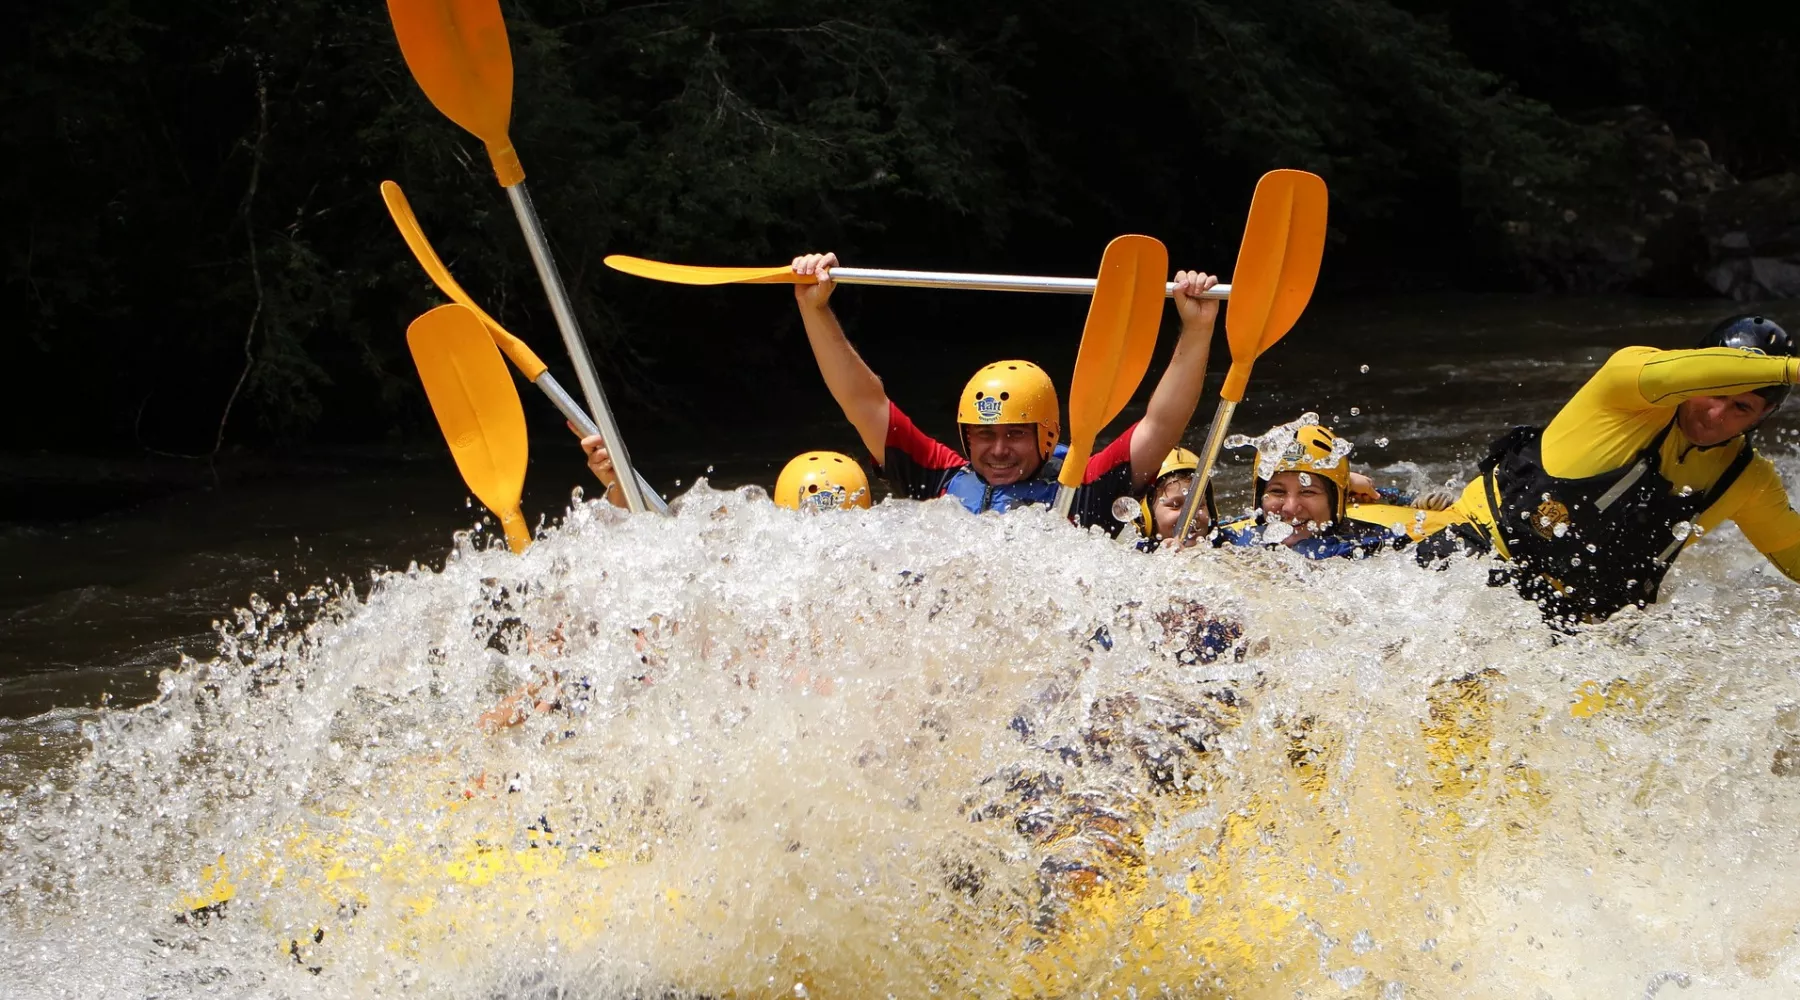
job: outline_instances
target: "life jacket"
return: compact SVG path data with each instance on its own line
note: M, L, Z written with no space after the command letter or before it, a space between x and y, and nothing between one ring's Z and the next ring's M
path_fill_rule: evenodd
M1067 450L1067 445L1058 445L1032 478L1001 486L993 486L983 481L970 464L963 466L947 481L942 495L955 497L969 511L977 514L990 510L1002 513L1017 507L1035 504L1050 505L1055 501L1058 487L1057 478Z
M1591 477L1570 480L1549 475L1542 467L1541 428L1519 426L1498 440L1480 467L1489 505L1512 567L1499 573L1495 583L1512 582L1523 596L1540 604L1547 618L1571 622L1601 621L1628 605L1642 607L1656 600L1662 579L1692 533L1687 527L1728 489L1755 455L1748 439L1710 491L1680 494L1660 471L1660 454L1674 419L1626 466Z
M1334 523L1326 532L1300 541L1288 548L1310 560L1337 558L1364 558L1385 548L1402 549L1411 540L1403 535L1396 535L1389 527L1347 518ZM1214 537L1214 547L1229 545L1245 547L1260 545L1276 546L1282 543L1263 541L1264 516L1258 515L1222 525Z

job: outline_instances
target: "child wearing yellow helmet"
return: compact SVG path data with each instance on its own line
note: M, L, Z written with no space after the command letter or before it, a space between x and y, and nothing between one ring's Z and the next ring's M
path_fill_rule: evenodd
M778 476L773 494L775 505L798 511L819 511L836 509L869 508L872 502L867 477L856 461L840 453L820 451L802 453L788 463Z
M1137 544L1140 549L1154 552L1163 540L1172 536L1199 466L1199 456L1188 448L1176 447L1167 454L1148 490L1135 499L1124 497L1115 502L1115 517L1133 522L1141 537ZM1196 536L1204 534L1216 520L1216 507L1210 481L1202 507L1196 514L1194 529Z
M834 253L795 257L794 271L819 277L816 284L796 284L795 293L811 348L829 390L859 434L892 495L922 500L951 495L974 513L1053 502L1063 453L1058 396L1049 377L1038 365L1022 360L999 361L982 368L966 385L958 404L958 451L923 433L887 395L884 385L853 348L828 303L834 287L828 272L839 263ZM1150 399L1144 417L1089 460L1073 508L1076 524L1120 528L1111 511L1115 497L1137 494L1151 484L1165 455L1178 441L1199 399L1218 302L1200 297L1218 281L1202 272L1178 272L1175 298L1182 331L1171 361Z
M1389 526L1361 522L1347 516L1347 502L1365 480L1352 474L1348 457L1354 445L1318 423L1316 414L1307 413L1297 420L1274 428L1258 439L1254 483L1258 506L1256 515L1223 525L1214 536L1214 546L1283 545L1312 560L1339 557L1362 558L1387 548L1400 549L1411 539Z

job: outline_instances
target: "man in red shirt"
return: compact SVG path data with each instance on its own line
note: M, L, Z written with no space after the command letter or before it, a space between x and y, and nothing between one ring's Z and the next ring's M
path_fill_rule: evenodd
M1062 454L1059 402L1049 378L1036 364L1015 360L996 362L978 371L959 397L958 417L961 452L925 435L887 395L882 383L852 347L828 302L834 289L828 271L839 263L833 253L800 256L792 262L796 273L818 275L819 282L794 286L809 342L830 391L868 448L876 468L894 495L920 500L952 495L974 513L1053 502ZM1120 528L1111 511L1116 498L1138 496L1153 480L1165 456L1178 443L1198 403L1219 301L1199 297L1218 282L1204 272L1178 272L1175 301L1181 320L1181 335L1168 367L1148 402L1145 416L1089 460L1072 508L1076 524Z

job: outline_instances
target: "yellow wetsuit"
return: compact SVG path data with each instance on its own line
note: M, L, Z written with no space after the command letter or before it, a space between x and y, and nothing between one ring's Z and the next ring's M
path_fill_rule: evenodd
M1729 396L1767 386L1800 382L1800 358L1774 357L1730 347L1666 351L1645 347L1626 347L1613 355L1546 427L1541 440L1542 466L1548 475L1570 479L1590 477L1624 467L1673 420L1680 402L1697 396ZM1748 540L1788 577L1800 582L1800 520L1772 463L1758 454L1724 493L1696 519L1701 531L1710 531L1728 519L1736 522ZM1712 488L1746 444L1742 436L1714 447L1701 449L1689 443L1677 422L1661 446L1659 471L1678 491L1686 487L1700 493ZM1505 556L1484 485L1485 476L1474 479L1452 509L1464 519L1481 524Z

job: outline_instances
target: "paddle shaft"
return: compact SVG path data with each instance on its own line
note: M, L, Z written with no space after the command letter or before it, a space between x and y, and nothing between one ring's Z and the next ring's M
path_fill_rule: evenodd
M574 427L579 435L585 438L601 432L596 425L547 369L533 382ZM631 472L637 480L639 489L652 509L661 514L669 514L668 505L635 467Z
M1201 459L1201 463L1178 520L1175 535L1178 545L1183 546L1189 544L1193 523L1220 452L1232 416L1237 404L1232 400L1222 398L1215 413Z
M837 267L829 270L829 277L840 284L1026 292L1081 295L1092 295L1098 279L1085 278L921 271L849 267ZM1220 284L1200 295L1205 298L1229 299L1232 285ZM1164 291L1165 297L1174 295L1175 282L1167 282Z
M524 181L504 188L511 202L541 281L547 294L566 349L573 363L588 406L619 475L618 482L630 511L637 513L649 509L627 450L597 377L575 314L552 256Z

